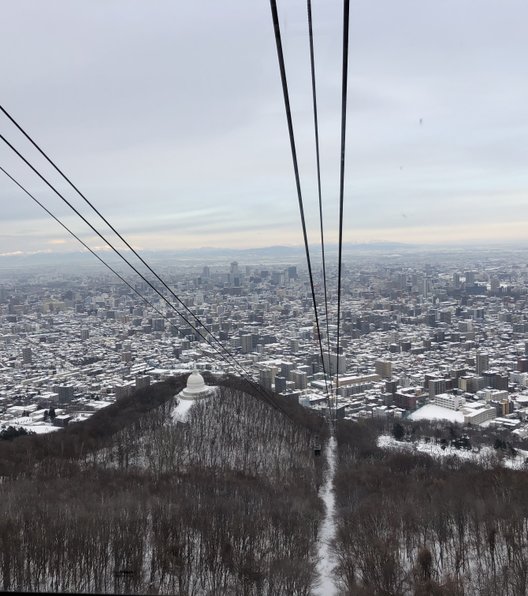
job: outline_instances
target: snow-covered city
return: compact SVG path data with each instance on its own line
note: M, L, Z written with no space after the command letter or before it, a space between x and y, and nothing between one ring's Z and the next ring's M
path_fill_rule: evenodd
M225 342L240 364L258 383L282 396L294 397L304 406L323 411L326 407L326 390L339 369L337 419L440 420L474 428L496 429L520 441L528 436L528 331L527 308L528 270L510 254L501 258L478 253L471 259L433 254L422 262L411 254L388 257L359 255L360 265L346 268L342 350L338 358L324 350L325 378L312 317L306 273L295 261L283 265L267 262L263 265L234 262L165 267L171 286L204 322L207 332L167 307L163 300L145 285L138 285L151 302L145 305L133 292L103 272L87 268L86 273L59 272L53 268L0 273L1 322L1 428L16 427L37 433L48 432L85 418L133 390L185 371L239 372L234 364L219 358L215 344L204 340L214 336ZM322 323L322 345L334 340L335 325Z

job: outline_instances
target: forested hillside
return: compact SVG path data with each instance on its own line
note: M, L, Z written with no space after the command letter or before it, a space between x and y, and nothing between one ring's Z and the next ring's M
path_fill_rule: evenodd
M95 415L89 422L46 437L20 437L0 452L5 479L0 487L0 586L6 590L36 590L183 594L309 594L314 578L317 534L323 511L317 492L322 480L322 462L313 453L314 433L326 434L322 419L291 402L277 409L274 395L265 400L249 385L234 378L222 378L217 396L194 405L187 424L174 423L171 417L174 393L183 387L184 377L154 387L152 394L145 390ZM9 458L19 464L26 458L25 466L10 465Z
M317 434L324 440L329 436L322 418L292 402L270 394L265 398L250 385L233 377L206 380L219 386L217 395L194 405L185 424L173 421L174 395L186 385L184 375L143 390L94 415L89 421L48 436L24 436L0 443L0 587L5 590L153 593L189 595L310 595L316 584L317 541L324 510L318 492L324 477L324 458L314 457L313 442ZM500 467L492 459L485 468L453 457L434 459L426 455L380 449L375 445L380 428L375 422L353 423L342 421L337 425L338 463L336 478L336 577L344 595L440 595L519 596L528 593L528 474Z
M336 549L339 564L337 570L345 595L399 595L492 596L501 595L521 596L528 593L528 472L511 470L495 465L486 468L452 457L437 460L425 455L381 450L377 448L375 425L353 426L344 424L338 427L339 461L336 485L338 531Z

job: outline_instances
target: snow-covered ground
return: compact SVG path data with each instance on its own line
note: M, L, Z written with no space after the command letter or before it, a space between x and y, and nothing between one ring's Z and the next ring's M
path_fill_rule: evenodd
M61 427L51 426L53 425L42 423L36 423L29 425L16 425L16 429L17 428L21 427L30 432L34 432L36 434L44 434L60 430Z
M489 446L484 446L476 453L470 450L458 449L451 446L442 449L440 444L436 444L432 442L427 443L422 440L414 442L401 442L388 435L379 435L377 443L380 448L391 449L397 449L405 451L425 453L434 457L438 457L455 456L460 459L471 460L478 464L485 465L489 464L490 458L497 457L497 451L493 448ZM522 469L526 467L524 463L528 455L528 451L517 450L517 454L513 457L504 456L502 460L502 465L509 468L516 469Z
M172 410L171 415L173 422L180 422L184 423L187 422L189 413L196 401L192 400L188 400L180 399L176 407Z
M333 572L335 561L330 546L331 541L335 538L336 529L335 518L335 503L334 482L336 462L336 440L332 435L327 444L325 451L327 462L327 473L324 485L321 487L320 496L325 505L325 517L320 532L318 550L318 556L317 573L319 577L319 582L317 587L313 593L317 596L334 596L337 592Z
M448 420L455 423L464 424L464 416L462 412L453 410L433 404L427 404L413 412L409 417L410 420Z
M37 434L43 434L59 430L60 427L56 426L49 422L40 421L36 421L29 417L18 417L20 418L15 418L3 423L0 427L0 430L7 428L11 426L15 428L22 428L29 432L33 432Z

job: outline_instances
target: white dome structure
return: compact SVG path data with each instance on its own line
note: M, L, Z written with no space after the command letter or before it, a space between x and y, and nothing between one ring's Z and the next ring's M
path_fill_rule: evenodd
M186 388L177 396L181 399L186 400L193 400L200 399L211 396L214 392L214 388L206 385L202 375L195 370L193 370L188 378Z

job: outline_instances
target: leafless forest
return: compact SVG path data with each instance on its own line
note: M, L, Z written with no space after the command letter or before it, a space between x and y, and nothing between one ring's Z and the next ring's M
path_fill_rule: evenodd
M324 509L317 493L323 481L324 460L313 455L313 439L317 433L324 441L328 435L323 419L291 402L269 395L265 401L245 382L230 376L216 381L220 387L217 396L195 405L186 424L172 421L173 396L186 384L183 376L141 391L98 413L86 422L48 436L27 436L0 442L0 587L5 590L113 592L194 595L309 595L315 583L316 544ZM338 465L335 488L337 501L336 576L344 595L439 595L520 596L528 592L528 473L504 469L493 459L486 468L451 457L435 460L426 455L380 450L375 443L381 428L374 423L338 423Z
M382 451L376 447L376 431L372 425L354 426L343 425L338 428L340 448L336 488L338 508L338 535L335 547L339 563L337 572L346 595L431 595L520 596L528 593L528 477L527 472L504 469L492 462L485 468L451 457L438 461L426 455Z
M85 424L48 437L21 437L0 447L4 474L0 492L0 584L4 590L165 593L186 595L211 594L309 594L314 578L317 534L323 511L317 492L322 480L322 462L313 456L313 435L326 432L320 419L294 404L285 404L286 415L271 404L250 394L252 388L235 379L223 379L217 396L194 407L188 424L176 424L171 421L172 395L184 385L180 378L163 385L126 400L108 412L102 411Z

